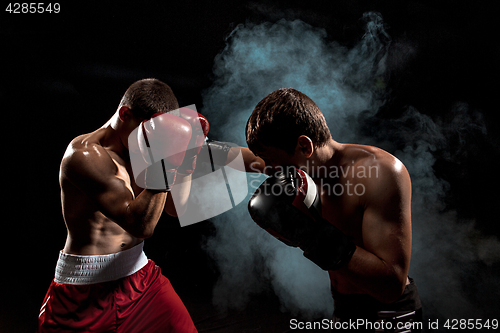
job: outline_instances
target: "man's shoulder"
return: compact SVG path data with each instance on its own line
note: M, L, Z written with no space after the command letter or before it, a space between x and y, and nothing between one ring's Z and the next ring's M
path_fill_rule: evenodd
M377 147L365 145L349 145L346 149L346 163L352 164L353 172L345 174L355 178L350 180L354 183L362 184L367 197L379 198L386 195L390 196L397 193L406 192L411 191L411 182L408 170L398 158L386 151Z
M396 157L390 153L378 147L367 145L363 145L347 144L345 150L345 158L350 163L359 168L366 168L379 169L385 173L396 173L407 172L403 163Z
M106 173L107 170L112 171L116 167L111 158L108 152L98 141L93 138L93 133L79 135L69 143L61 162L60 175L62 177L74 178L79 176L90 177L97 172L102 173Z

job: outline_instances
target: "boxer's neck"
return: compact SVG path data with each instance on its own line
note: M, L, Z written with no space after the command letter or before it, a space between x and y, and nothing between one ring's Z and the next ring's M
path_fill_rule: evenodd
M315 148L314 152L308 161L308 169L305 171L314 176L312 178L316 180L326 178L329 176L329 169L338 165L340 161L342 155L343 145L337 142L330 138L330 140L324 145L320 147Z
M124 133L126 127L124 122L119 118L118 109L115 113L101 128L103 131L102 135L99 141L102 146L114 152L124 159L128 155L128 150L127 146L123 143L123 137L129 136Z

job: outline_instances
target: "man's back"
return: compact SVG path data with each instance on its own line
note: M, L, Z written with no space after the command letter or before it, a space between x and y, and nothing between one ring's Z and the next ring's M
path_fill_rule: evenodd
M132 247L140 242L102 212L103 207L99 205L99 199L88 195L93 192L98 191L100 186L108 186L113 183L119 187L123 187L128 191L131 198L136 198L132 186L138 194L142 190L132 183L129 174L129 165L117 154L106 147L102 146L105 130L100 128L97 131L79 136L69 144L61 163L60 176L61 195L63 216L68 230L68 237L64 249L64 253L79 254L106 254L118 252Z

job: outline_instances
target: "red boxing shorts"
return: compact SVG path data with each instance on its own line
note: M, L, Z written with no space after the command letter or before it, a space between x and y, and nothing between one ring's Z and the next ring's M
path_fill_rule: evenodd
M186 333L197 332L193 322L187 310L167 278L161 274L161 269L143 255L141 243L124 256L117 259L115 255L110 255L119 266L105 264L109 256L74 256L61 253L56 271L56 276L50 285L41 308L38 323L38 332L115 332L119 333L146 332L179 332ZM108 278L116 275L116 271L120 272L124 262L130 262L131 258L136 261L131 267L136 270L133 274L110 281L94 283L93 279L102 280L103 275ZM137 270L133 266L145 259L146 264ZM135 248L140 248L140 254L138 262ZM69 278L73 284L57 282L62 280L66 282ZM74 261L83 257L84 263Z

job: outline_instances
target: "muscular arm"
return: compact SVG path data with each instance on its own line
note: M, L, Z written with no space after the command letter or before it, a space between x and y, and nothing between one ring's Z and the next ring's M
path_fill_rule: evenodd
M205 147L210 146L210 151L212 162L220 166L223 165L227 165L239 171L246 172L256 172L263 173L265 170L265 164L264 160L257 156L249 149L245 147L232 146L224 142L216 141L209 141ZM243 163L233 163L238 158L242 158ZM210 161L208 153L204 155L205 161Z
M373 177L366 180L366 196L363 200L365 207L362 223L362 230L363 248L358 246L351 260L346 267L336 272L342 275L360 291L371 295L382 302L394 302L402 293L406 283L409 267L411 251L411 184L409 176L403 164L396 159L382 161L379 166L379 177Z
M176 182L168 196L166 202L164 211L171 216L177 217L183 215L186 211L188 203L189 196L191 188L191 181L192 175L185 175L177 174Z
M243 158L246 173L247 172L255 172L264 173L265 171L265 163L263 159L257 156L249 149L244 147L240 147L240 148Z
M87 147L69 151L63 159L61 167L61 177L64 177L95 203L101 213L116 223L133 236L137 238L147 238L151 236L163 210L166 199L166 193L148 190L143 190L136 198L127 182L128 174L118 166L103 147L94 144Z
M242 147L231 147L230 149L226 150L218 148L212 148L212 155L215 159L217 164L223 163L244 172L263 172L265 164L263 160L252 153L248 148ZM191 183L192 175L184 175L177 173L176 182L167 198L164 211L171 216L180 216L185 213L188 208L188 201L191 188ZM237 158L240 153L243 160L243 164L236 163L230 164L233 160ZM201 155L208 161L208 154Z

